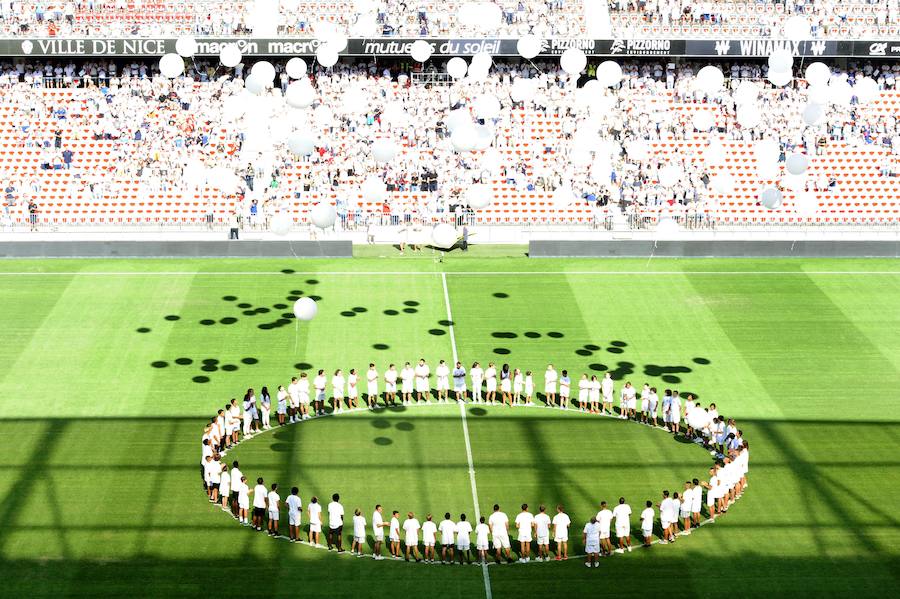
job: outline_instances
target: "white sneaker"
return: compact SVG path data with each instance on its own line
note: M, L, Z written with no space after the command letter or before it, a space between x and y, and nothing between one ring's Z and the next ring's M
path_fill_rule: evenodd
M629 545L627 549L629 551L627 552L632 552L632 547Z
M615 548L615 553L620 554L624 554L624 550L621 548L617 548L616 550Z

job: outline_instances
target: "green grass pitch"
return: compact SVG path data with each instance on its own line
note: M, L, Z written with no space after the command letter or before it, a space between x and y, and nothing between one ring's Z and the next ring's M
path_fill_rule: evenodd
M456 345L462 361L502 362L541 373L549 361L576 374L612 370L618 379L689 391L737 419L752 447L750 488L725 518L676 543L602 560L600 568L588 570L578 561L488 568L492 597L696 595L881 596L899 583L898 450L900 443L900 262L880 260L528 260L505 248L450 255L440 264L429 255L386 260L369 250L354 260L82 260L0 261L0 473L0 578L4 596L170 596L485 597L482 569L366 561L274 540L241 527L206 502L198 480L199 441L203 424L216 408L248 387L275 386L302 368L359 368L409 360L453 358L441 272L446 273ZM469 410L467 420L481 512L498 500L512 517L519 502L565 503L577 530L601 500L626 495L634 508L690 475L702 475L710 458L702 450L636 424L534 408ZM390 509L474 513L462 423L457 405L341 415L269 432L233 451L246 473L301 486L304 501L339 490L347 510L360 506L368 519L374 500ZM283 316L300 294L320 297L317 320L301 325Z

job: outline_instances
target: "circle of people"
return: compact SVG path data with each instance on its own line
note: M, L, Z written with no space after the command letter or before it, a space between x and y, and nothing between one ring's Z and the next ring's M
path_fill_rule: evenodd
M601 378L584 374L577 383L579 411L628 419L679 435L705 447L715 459L706 479L685 480L682 491L664 490L658 503L648 499L639 515L643 547L652 546L658 509L659 544L667 544L724 514L748 485L749 445L733 420L719 415L715 403L704 409L689 393L683 403L678 391L666 389L661 402L654 387L645 384L640 396L629 381L620 390L619 414L613 410L614 381L609 371ZM258 396L249 388L242 403L234 398L219 411L205 428L202 440L201 474L207 499L244 525L278 538L281 508L287 508L290 542L300 542L304 508L298 486L282 501L277 482L267 486L260 476L253 487L235 459L230 466L222 460L229 449L271 427L273 401L266 386ZM371 526L374 559L383 560L382 549L385 544L391 558L438 563L487 563L490 550L497 563L513 563L509 518L496 503L489 517L477 515L474 524L463 512L455 521L447 511L439 524L430 512L421 523L410 510L402 521L399 509L387 514L379 503L367 521L360 508L353 509L351 553L362 557L366 543L367 526ZM451 382L456 402L535 406L533 373L491 363L484 370L478 361L467 371L459 361L452 370L443 359L435 369L437 403L450 403ZM287 388L278 386L274 404L278 427L359 407L359 377L355 369L337 369L331 377L330 412L325 411L329 379L321 368L311 382L305 372L293 378ZM513 521L517 534L519 563L531 562L533 544L536 561L567 560L571 520L561 503L551 518L544 504L533 514L525 503ZM422 358L414 367L408 361L399 372L392 363L381 377L373 362L366 373L366 403L369 410L431 402L430 368ZM585 523L582 533L586 567L599 567L599 557L631 551L631 507L622 496L614 507L602 500L598 513ZM323 527L327 549L343 552L344 507L337 492L326 506L327 524L323 521L323 506L315 495L306 506L307 544L321 548ZM545 408L569 409L573 382L566 369L558 373L551 363L543 374ZM708 519L701 520L705 489ZM611 530L615 532L618 547L612 547ZM379 380L384 382L383 397L379 390ZM475 533L475 548L471 546L471 534Z

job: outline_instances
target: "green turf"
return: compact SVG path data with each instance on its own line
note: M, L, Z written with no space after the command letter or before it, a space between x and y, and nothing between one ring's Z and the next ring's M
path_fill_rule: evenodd
M541 372L549 361L574 373L611 369L622 378L691 391L737 418L752 446L751 487L727 518L676 544L605 561L593 572L576 563L490 568L493 597L595 594L599 588L622 595L669 594L711 595L722 577L743 595L880 595L897 585L900 532L897 507L900 363L900 263L888 260L531 260L513 257L517 248L448 255L441 264L431 254L387 260L376 247L355 260L77 260L0 262L0 271L35 275L0 275L0 364L0 452L0 570L6 595L207 596L218 577L237 576L244 595L484 597L481 571L353 560L256 536L209 507L198 488L198 444L203 418L249 386L275 385L303 366L357 366L452 356L440 272L446 270L457 346L463 360L493 360ZM648 480L708 458L649 429L611 421L598 422L595 447L580 416L545 419L546 410L520 410L508 416L498 409L468 419L481 504L564 500L580 514L591 500L662 487ZM260 467L293 474L310 486L338 484L370 501L382 482L387 501L472 509L461 422L452 409L424 408L385 416L390 429L364 415L306 424L248 443L237 452L269 454ZM298 293L321 296L319 318L303 327L281 317ZM271 440L309 430L317 442L307 451L289 439Z

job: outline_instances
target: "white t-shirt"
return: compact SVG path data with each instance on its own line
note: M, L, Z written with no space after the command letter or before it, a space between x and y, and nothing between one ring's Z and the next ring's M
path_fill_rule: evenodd
M467 521L461 521L456 524L456 528L457 542L460 544L468 544L470 541L470 535L473 530L471 524Z
M643 530L652 530L655 513L652 507L647 507L642 511L640 516L641 520L641 526Z
M310 503L308 506L308 511L311 524L312 523L321 524L321 513L322 509L321 504L317 503Z
M302 508L302 502L299 496L291 494L286 500L286 504L288 508L289 515L295 516L299 514Z
M280 500L280 495L275 491L270 491L268 494L269 511L274 511L278 510L278 503Z
M403 530L405 531L407 540L408 543L413 541L417 542L418 538L418 532L420 528L420 525L418 520L414 518L403 521Z
M456 531L456 524L452 520L446 519L441 522L442 523L438 526L441 533L441 543L444 545L451 545L454 541L454 535Z
M536 529L536 535L538 538L549 537L549 529L551 522L551 518L545 513L541 512L534 516L534 522Z
M343 525L344 510L342 505L337 502L333 501L328 504L327 508L329 516L329 528L336 528Z
M254 494L253 503L253 508L265 508L266 506L267 491L265 485L258 484L254 487L253 496Z
M439 380L443 382L447 382L449 378L449 367L445 364L439 364L436 369L436 375Z
M610 397L613 393L614 381L610 378L603 378L601 384L602 394L606 397Z
M319 391L324 392L326 385L326 377L323 375L317 375L314 380L314 386L318 393Z
M422 537L423 543L427 544L431 544L435 543L436 539L437 525L433 521L427 520L422 524L421 531L422 529Z
M493 512L487 521L491 529L492 534L495 538L499 536L504 536L508 534L508 525L509 521L507 515L501 511Z
M372 519L373 533L376 538L383 537L384 533L383 528L383 518L381 513L376 510L372 515Z
M357 538L365 538L365 533L366 519L361 515L353 515L353 536Z
M430 373L430 368L424 364L420 364L415 367L415 375L419 380L419 382L425 382Z
M610 525L613 518L613 512L608 509L605 509L598 512L596 516L597 523L600 525L600 533L608 535L610 530Z
M475 528L476 538L476 545L481 546L488 546L488 539L489 529L488 525L483 523L479 523Z
M586 545L593 545L596 547L599 543L601 533L599 522L587 522L582 532L586 535Z
M389 533L390 537L394 538L399 539L400 523L398 518L392 517L390 521Z
M629 518L632 512L631 507L627 504L618 504L613 510L613 514L615 517L617 528L630 526L630 522Z
M571 522L567 514L563 513L558 513L553 517L552 522L555 530L554 534L555 538L560 540L568 538L568 528Z
M534 515L529 512L520 512L516 517L515 522L519 532L519 537L526 537L531 538L532 532L532 528L534 521Z

